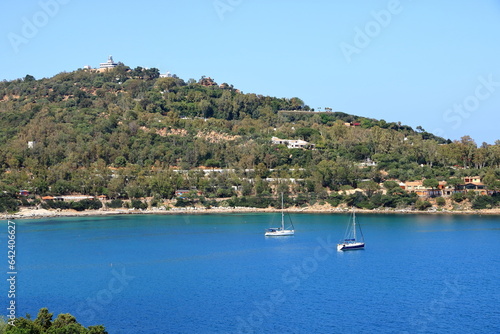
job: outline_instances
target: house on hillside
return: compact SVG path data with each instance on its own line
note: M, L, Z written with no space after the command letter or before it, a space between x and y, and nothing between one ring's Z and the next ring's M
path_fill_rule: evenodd
M359 167L364 167L377 166L377 163L369 158L366 158L366 160L358 164Z
M434 189L433 188L425 187L422 180L416 181L409 181L404 183L400 183L400 187L405 190L409 192L415 193L419 196L424 197L450 196L454 193L466 193L470 191L474 191L477 195L488 195L489 193L485 185L481 182L481 178L479 176L475 176L471 177L463 177L463 183L456 186L449 185L446 181L439 181L438 187Z
M469 183L473 183L482 184L482 180L480 176L467 176L469 177L464 177L463 180L465 184Z
M314 148L315 145L303 140L293 140L281 139L276 137L272 137L272 144L277 145L281 145L279 144L285 145L289 148L304 148L302 149Z
M89 200L94 200L95 198L94 196L86 195L65 195L61 196L58 196L54 198L57 199L64 201L70 202L74 201Z
M476 194L481 195L488 195L488 192L485 185L482 182L481 177L477 176L471 176L467 177L463 177L463 184L458 185L456 189L457 189L458 192L463 192L474 191Z
M427 196L427 190L423 185L423 181L408 181L404 183L403 183L401 187L402 189L407 191L411 193L415 193L419 196Z
M454 187L450 185L445 181L439 181L439 187L438 187L441 191L443 196L450 196L454 193L455 189Z
M405 190L411 193L415 193L421 197L437 197L443 195L443 190L446 186L446 182L443 181L439 182L439 186L437 188L433 188L427 187L423 185L423 179L418 181L409 181L404 183L400 183L400 187Z

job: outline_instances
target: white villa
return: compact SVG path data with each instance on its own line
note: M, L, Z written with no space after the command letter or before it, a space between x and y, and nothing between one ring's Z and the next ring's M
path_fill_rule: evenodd
M281 139L276 137L272 137L272 143L276 145L280 144L287 145L288 148L314 148L314 144L312 144L306 141L302 140L291 140Z

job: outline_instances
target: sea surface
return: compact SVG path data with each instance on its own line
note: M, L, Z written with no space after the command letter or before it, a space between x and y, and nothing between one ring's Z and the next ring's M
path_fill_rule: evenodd
M291 214L297 233L292 237L264 237L264 229L279 226L280 214L219 214L215 215L144 215L16 220L16 252L17 270L16 295L17 315L35 317L40 308L47 307L53 314L70 313L86 326L104 324L109 333L438 333L500 333L500 217L471 215L410 215L358 214L367 246L364 250L337 252L336 243L342 238L349 218L347 214ZM5 259L0 266L7 277L7 221L2 221L0 247ZM8 285L4 282L0 301L6 314Z

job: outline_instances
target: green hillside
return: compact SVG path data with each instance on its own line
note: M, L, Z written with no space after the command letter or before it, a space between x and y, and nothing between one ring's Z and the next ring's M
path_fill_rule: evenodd
M480 175L492 190L497 190L500 176L500 143L478 147L470 137L464 136L461 141L452 142L435 136L418 127L416 131L397 122L389 122L337 112L314 112L299 98L280 98L244 93L226 83L220 84L209 78L185 81L177 77L160 78L158 69L129 68L121 64L112 70L101 73L90 70L79 70L38 80L28 74L24 79L0 82L0 188L4 191L1 211L17 208L17 204L33 205L38 203L40 196L77 194L104 195L117 200L153 198L152 205L173 198L177 189L196 189L198 201L215 205L218 198L232 198L233 204L282 192L288 193L288 203L298 205L321 199L333 202L346 201L337 191L361 187L374 188L353 202L370 202L371 196L382 195L376 186L386 181L406 181L427 179L446 180L473 175ZM272 137L289 140L303 140L309 143L303 148L291 148L284 144L272 144ZM414 197L391 206L413 204L417 201ZM18 192L22 189L31 193L29 198L19 197ZM211 175L200 168L221 169Z

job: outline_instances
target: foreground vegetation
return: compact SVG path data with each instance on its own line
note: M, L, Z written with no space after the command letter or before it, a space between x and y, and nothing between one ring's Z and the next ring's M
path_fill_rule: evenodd
M434 136L420 127L415 130L406 125L336 112L314 112L299 98L277 98L253 94L245 94L225 83L220 85L209 78L185 81L177 77L159 78L157 69L129 68L121 63L116 69L103 73L81 70L39 80L28 75L23 79L0 82L0 211L15 211L21 206L43 206L49 208L84 210L102 205L89 202L57 203L40 201L40 196L73 194L104 195L114 200L132 207L157 206L167 199L175 198L177 189L194 189L191 198L179 200L180 207L188 201L216 207L223 198L226 204L238 206L253 205L260 207L273 203L272 197L281 192L287 193L288 204L298 206L317 201L352 204L364 208L413 206L425 201L398 188L396 183L423 179L447 182L452 185L465 176L478 175L492 193L500 190L500 143L477 145L472 138L465 136L458 142ZM300 139L316 145L314 149L299 149L270 144L273 136L286 139ZM462 195L475 207L492 207L499 206L495 196ZM29 190L29 197L18 196L21 189ZM344 192L359 187L363 192L348 194Z
M108 333L103 325L85 327L77 322L76 318L70 314L59 314L55 320L53 320L53 313L49 313L47 308L40 309L36 319L33 320L29 315L25 317L16 318L12 323L9 322L1 325L0 332L8 334L71 334L106 334Z

